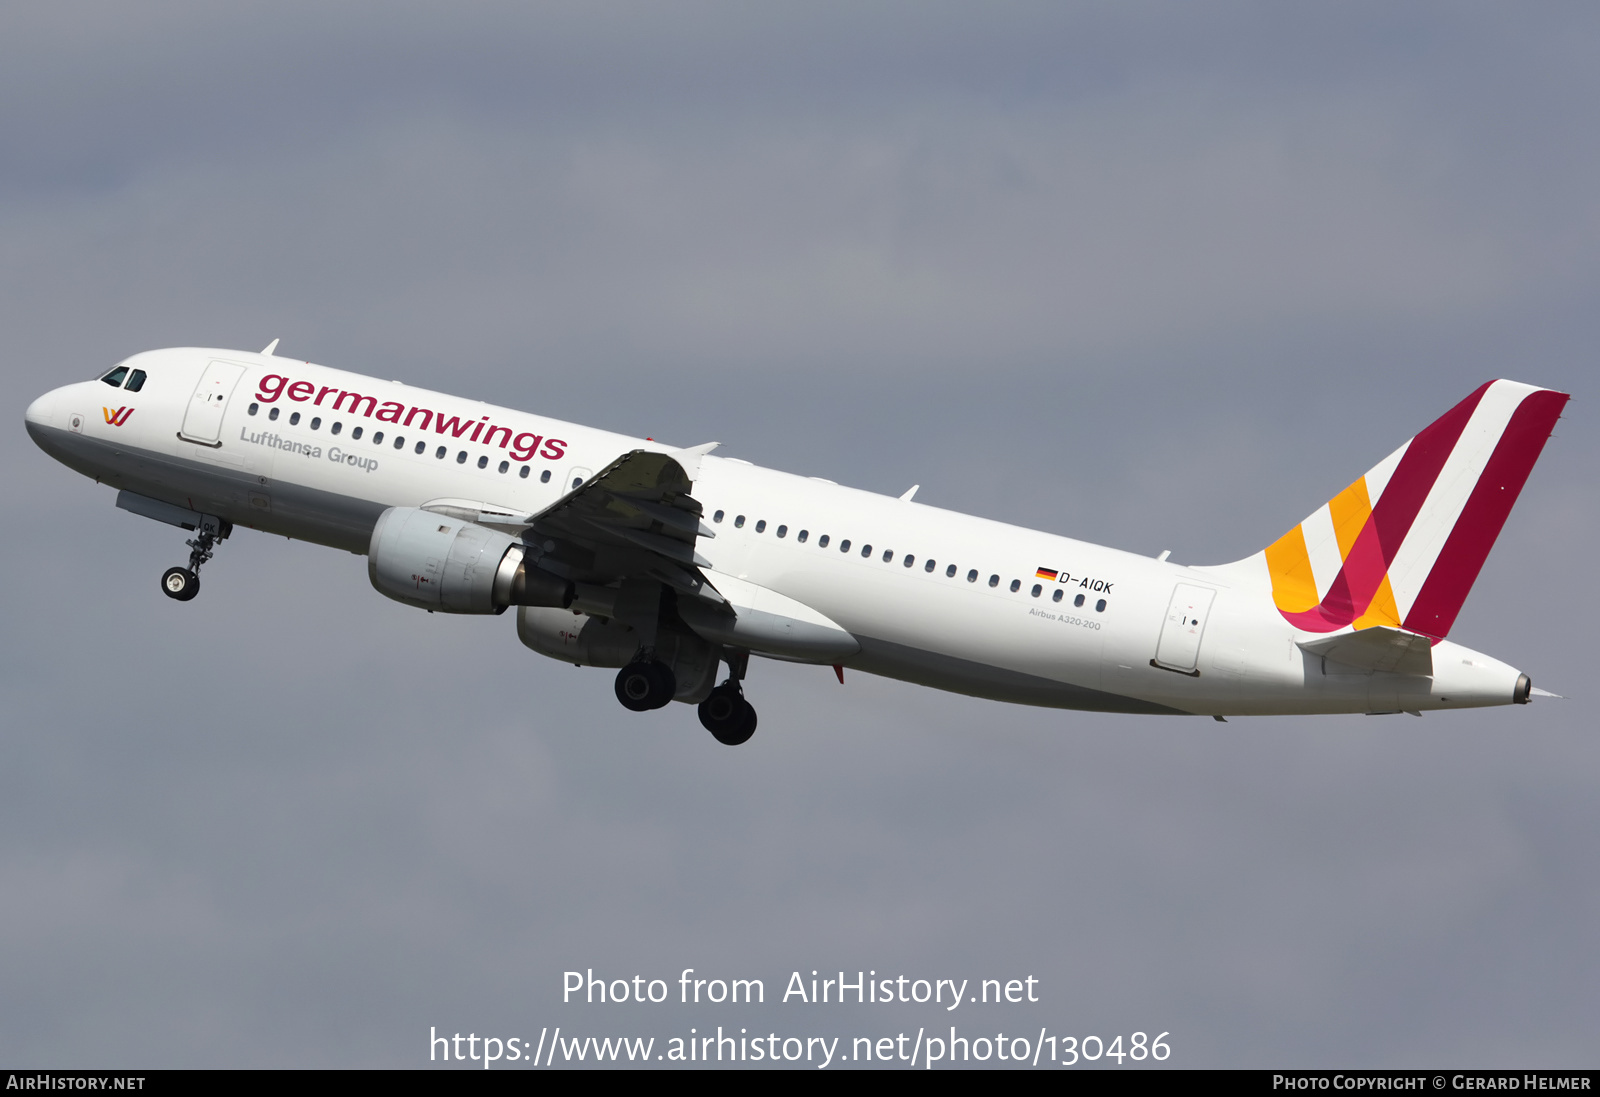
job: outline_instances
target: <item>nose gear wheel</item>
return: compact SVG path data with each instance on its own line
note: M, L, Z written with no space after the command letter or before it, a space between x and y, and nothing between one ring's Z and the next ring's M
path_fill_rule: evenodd
M195 537L185 542L191 549L188 567L173 567L164 572L161 579L161 590L169 597L179 601L192 600L199 592L199 571L202 565L214 556L214 547L218 541L226 539L231 530L231 523L206 515L203 519Z

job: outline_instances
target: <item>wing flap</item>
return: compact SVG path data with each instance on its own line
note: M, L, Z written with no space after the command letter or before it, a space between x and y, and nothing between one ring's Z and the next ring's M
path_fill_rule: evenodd
M631 577L651 577L687 594L703 594L707 582L698 569L709 565L695 550L697 537L712 535L701 520L703 509L691 493L693 485L685 468L672 454L636 449L620 457L576 489L529 519L526 539L548 569L585 583L606 585ZM691 462L697 465L700 454L690 451Z

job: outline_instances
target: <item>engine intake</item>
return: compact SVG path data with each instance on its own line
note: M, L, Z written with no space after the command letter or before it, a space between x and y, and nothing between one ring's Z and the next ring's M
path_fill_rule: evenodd
M450 516L420 509L395 507L384 511L373 530L368 553L368 575L375 589L396 601L432 611L474 614L499 614L509 606L569 607L574 597L573 583L528 564L523 543L510 535Z

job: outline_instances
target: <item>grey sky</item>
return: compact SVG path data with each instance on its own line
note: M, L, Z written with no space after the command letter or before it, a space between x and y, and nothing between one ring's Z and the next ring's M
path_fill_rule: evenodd
M1600 537L1592 412L1600 220L1598 15L1590 6L1394 5L351 5L13 4L0 11L0 319L7 341L7 586L0 785L0 1061L14 1065L422 1065L428 1027L535 1038L541 1026L664 1037L723 1023L796 1034L880 1035L944 1023L1078 1034L1170 1031L1177 1065L1596 1065L1599 771L1583 638L1597 583L1580 558ZM683 705L641 718L614 703L609 673L549 663L517 644L509 621L428 617L375 594L357 557L244 532L223 546L194 604L162 599L155 579L183 555L178 532L113 509L112 493L50 462L21 430L27 401L138 350L178 344L258 348L278 336L282 353L688 445L719 438L726 454L945 506L1192 563L1235 559L1263 546L1487 378L1505 375L1576 395L1452 633L1573 699L1508 710L1412 717L1210 720L1105 716L1005 707L824 669L760 663L748 683L762 723L747 747L720 749ZM1041 1005L947 1018L919 1008L696 1010L560 1006L560 972L573 967L673 978L681 968L766 979L770 1001L793 969L1041 979Z

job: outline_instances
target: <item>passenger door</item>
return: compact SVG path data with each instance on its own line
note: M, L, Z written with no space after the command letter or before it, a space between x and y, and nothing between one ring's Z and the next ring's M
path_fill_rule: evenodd
M1159 638L1157 650L1153 663L1159 667L1198 677L1198 653L1209 610L1216 593L1214 589L1179 582L1174 590Z
M212 447L221 446L220 436L221 424L227 403L246 367L235 363L213 360L206 367L189 402L179 436L184 440Z

